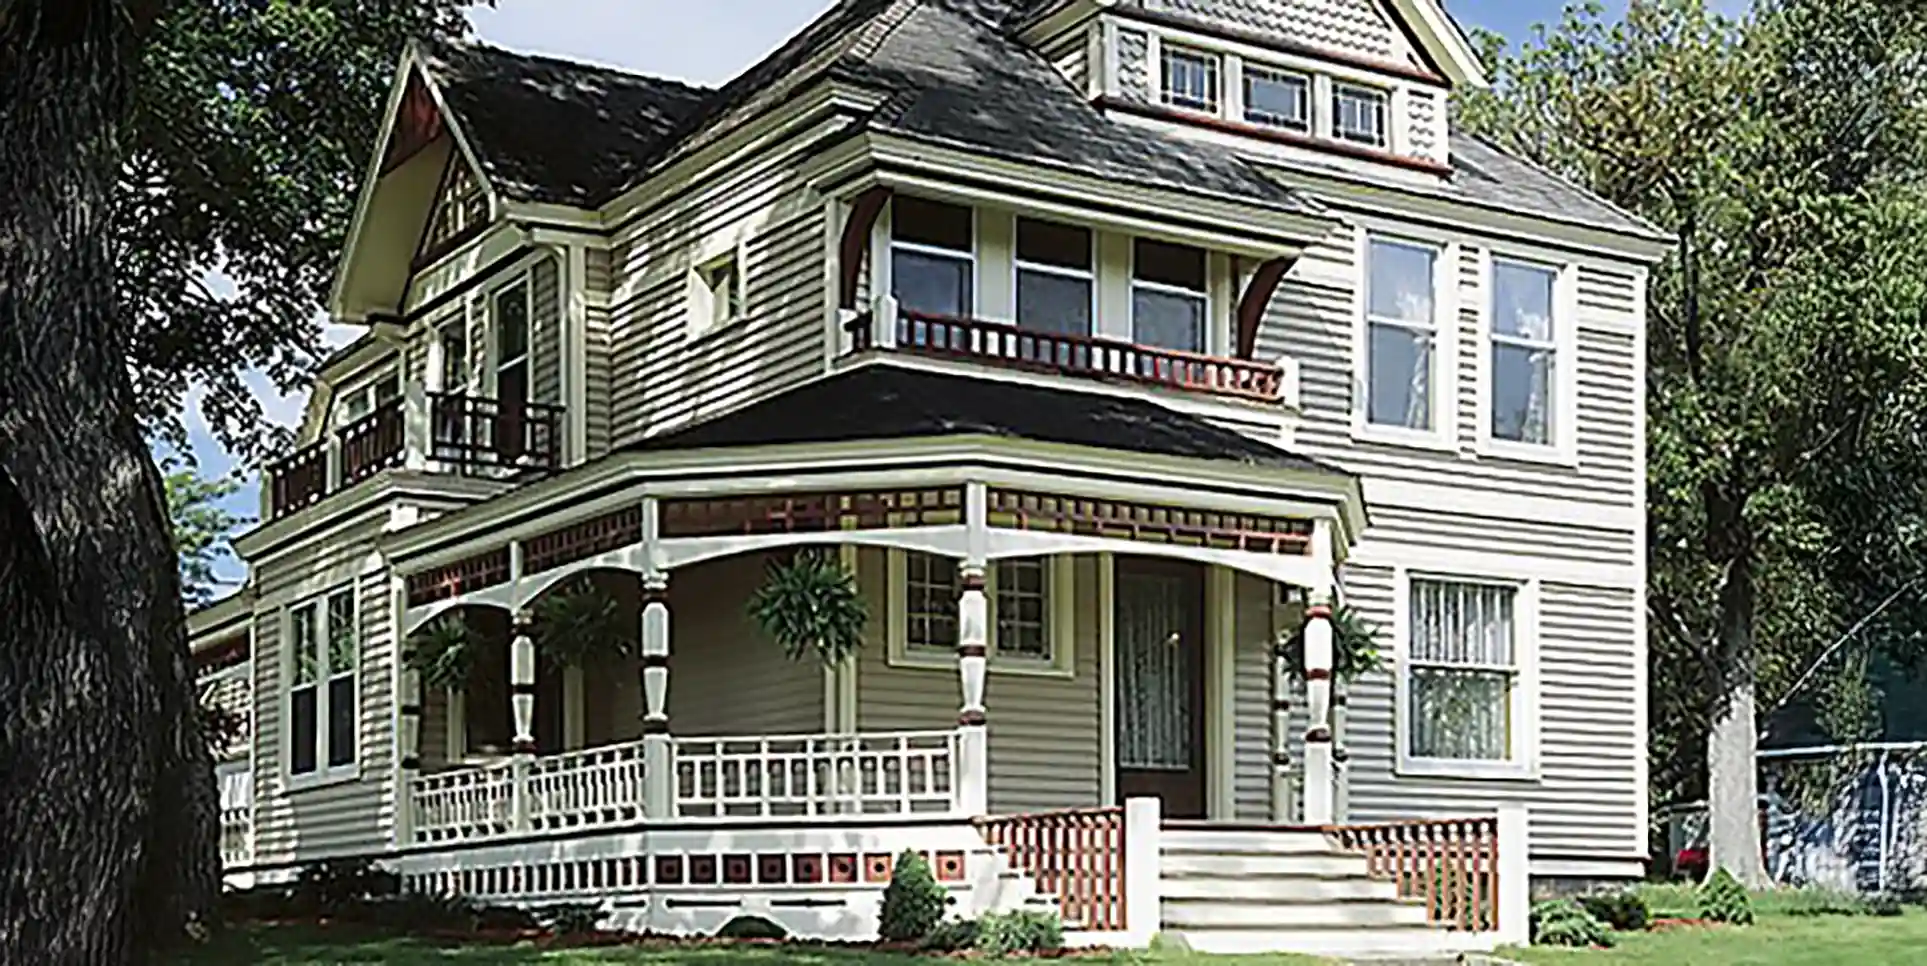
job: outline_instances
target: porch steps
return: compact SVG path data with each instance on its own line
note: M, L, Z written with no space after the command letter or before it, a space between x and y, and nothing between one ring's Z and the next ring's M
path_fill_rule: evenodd
M1161 835L1162 928L1169 937L1196 951L1221 954L1289 952L1360 959L1448 957L1465 949L1464 939L1430 925L1423 905L1399 898L1395 884L1371 877L1365 856L1342 849L1320 830L1209 828L1168 825Z

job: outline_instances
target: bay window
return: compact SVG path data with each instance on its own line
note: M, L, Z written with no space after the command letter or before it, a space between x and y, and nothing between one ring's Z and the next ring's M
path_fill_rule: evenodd
M336 775L355 766L358 752L358 675L360 632L353 588L345 588L287 610L285 624L289 652L287 701L289 724L287 771L294 779Z
M1555 310L1558 273L1552 269L1525 263L1495 259L1493 263L1490 338L1490 436L1496 440L1548 446L1555 442L1557 361Z
M1366 419L1367 424L1430 432L1434 428L1435 378L1439 329L1435 303L1437 250L1413 243L1374 238L1367 243L1365 363L1366 371Z

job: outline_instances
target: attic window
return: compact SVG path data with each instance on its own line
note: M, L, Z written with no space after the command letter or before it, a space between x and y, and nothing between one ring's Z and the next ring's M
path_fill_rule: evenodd
M1311 85L1310 78L1301 74L1247 64L1243 70L1245 118L1250 123L1304 133L1311 132L1310 93Z
M1337 139L1379 148L1387 147L1386 123L1387 95L1381 90L1348 84L1334 84L1333 89L1333 134Z
M1174 106L1214 113L1219 110L1221 58L1217 55L1175 46L1163 46L1161 57L1162 89L1166 103Z
M743 288L739 262L735 253L731 252L701 265L696 270L696 297L694 301L694 329L698 333L722 327L741 317L744 309Z

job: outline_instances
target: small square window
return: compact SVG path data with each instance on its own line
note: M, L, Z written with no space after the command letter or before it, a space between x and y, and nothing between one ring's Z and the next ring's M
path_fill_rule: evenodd
M1254 124L1305 133L1311 130L1310 107L1310 79L1303 75L1247 64L1244 70L1245 120Z
M1058 586L1064 562L1042 557L994 561L985 573L989 656L993 666L1049 673L1069 673L1069 628L1060 626L1051 601L1069 593L1068 585ZM963 590L959 562L953 558L924 553L892 551L890 559L891 604L890 660L923 666L950 665L960 636L959 602Z
M1387 96L1384 91L1347 84L1336 84L1333 88L1333 134L1337 139L1378 148L1387 147L1386 123Z
M1218 111L1220 99L1220 80L1221 60L1217 55L1175 46L1164 46L1161 57L1162 89L1166 103L1183 108L1214 113Z
M703 304L698 319L704 329L714 329L728 324L743 316L743 294L740 267L735 255L731 254L714 260L702 266L697 272Z

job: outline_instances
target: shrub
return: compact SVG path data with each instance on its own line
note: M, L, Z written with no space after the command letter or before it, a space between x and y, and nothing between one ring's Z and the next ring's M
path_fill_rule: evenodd
M739 940L783 940L788 938L788 931L777 922L763 917L752 915L739 915L724 923L715 934L717 938Z
M1751 900L1744 888L1732 874L1723 867L1716 870L1711 877L1700 889L1699 898L1701 916L1710 921L1741 925L1752 925L1754 918Z
M533 913L536 919L551 933L558 936L571 936L594 932L607 914L600 903L561 903L538 908Z
M1644 931L1651 921L1651 911L1645 899L1634 891L1618 891L1582 896L1576 900L1581 909L1617 931L1633 932Z
M1893 917L1902 915L1904 911L1904 902L1899 896L1889 893L1880 893L1868 898L1864 905L1868 914L1879 917Z
M977 948L990 957L1004 957L1020 953L1040 953L1053 951L1063 947L1063 933L1061 921L1057 915L1050 912L1020 909L1005 913L986 915L980 923Z
M936 882L928 864L920 854L907 850L898 857L890 881L883 894L879 918L880 938L885 942L912 943L921 941L941 920L949 900L947 891Z
M370 860L358 858L325 861L305 867L298 874L291 897L296 908L307 911L337 911L366 900L392 898L400 893L399 877L393 873L377 868Z
M1778 893L1770 897L1785 915L1796 917L1835 916L1859 916L1869 914L1868 903L1859 896L1851 893L1820 887L1809 886Z
M935 953L951 953L975 948L978 944L981 932L980 922L969 919L951 919L942 921L927 934L919 946L920 951Z
M1613 944L1612 934L1605 924L1573 901L1561 899L1538 903L1532 907L1530 918L1531 942L1536 945L1582 947L1609 946Z

